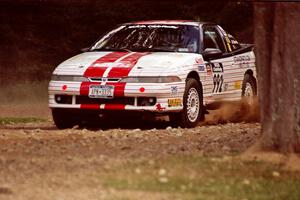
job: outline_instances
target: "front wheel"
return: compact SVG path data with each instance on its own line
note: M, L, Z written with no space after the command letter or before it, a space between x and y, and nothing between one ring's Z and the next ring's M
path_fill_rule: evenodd
M173 113L169 115L170 119L174 126L179 126L183 128L191 128L196 126L198 122L202 119L204 115L204 111L202 93L202 89L200 85L197 80L193 79L188 79L186 85L186 87L183 98L183 110L179 113Z
M54 108L56 109L52 109L52 114L53 120L55 124L58 129L64 129L71 128L76 125L78 124L78 120L75 118L74 114L72 114L66 109L62 109Z

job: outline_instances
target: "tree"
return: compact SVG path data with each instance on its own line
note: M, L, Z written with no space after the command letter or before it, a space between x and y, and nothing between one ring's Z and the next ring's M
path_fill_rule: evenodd
M262 133L262 137L259 143L260 147L264 150L277 150L284 153L300 152L300 20L300 4L288 2L274 3L254 3L254 38L256 49L258 76L258 85L261 110Z

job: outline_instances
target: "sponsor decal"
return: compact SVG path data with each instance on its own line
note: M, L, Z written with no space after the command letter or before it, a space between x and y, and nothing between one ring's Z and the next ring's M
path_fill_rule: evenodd
M224 79L223 81L223 75L221 74L214 74L213 79L213 86L214 84L213 91L211 92L215 93L219 93L222 92L222 87Z
M198 70L201 71L205 71L205 65L204 64L200 64L199 66L198 64Z
M212 75L212 63L207 63L206 66L207 75Z
M235 63L242 63L250 61L250 56L248 55L245 55L241 56L236 56L233 58Z
M221 63L212 63L212 70L214 73L223 72L224 71L223 68L223 64Z
M168 107L175 107L182 106L182 100L178 98L174 99L168 99Z
M195 60L196 64L200 64L198 66L198 70L201 71L205 71L205 65L202 63L204 62L202 58L200 57L201 58L196 58Z
M156 109L159 111L165 110L166 108L161 106L161 104L159 103L157 104L156 105Z
M129 29L136 28L147 28L145 27L150 28L164 28L173 29L177 29L180 27L173 25L161 25L157 24L149 25L137 25L139 24L135 25L128 26Z
M232 59L234 59L234 63L240 67L240 68L245 67L249 67L249 62L251 59L249 55L244 55L240 56L236 56Z
M219 93L222 92L222 86L224 81L223 77L223 73L224 71L222 63L212 63L213 79L213 86L214 84L213 91L211 92L215 93Z
M237 89L241 89L241 81L238 81L234 82L234 88Z
M172 95L176 95L178 92L178 87L176 86L171 86L171 93Z

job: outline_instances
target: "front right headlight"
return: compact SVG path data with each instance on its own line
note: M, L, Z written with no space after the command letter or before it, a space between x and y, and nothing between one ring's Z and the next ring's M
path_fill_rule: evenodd
M90 80L87 78L82 76L76 75L58 75L54 74L53 76L52 74L51 80L54 81L63 81L78 82L87 82Z
M137 77L129 77L123 78L119 81L121 82L132 83L168 83L175 82L179 82L182 80L179 77L175 76L141 76Z

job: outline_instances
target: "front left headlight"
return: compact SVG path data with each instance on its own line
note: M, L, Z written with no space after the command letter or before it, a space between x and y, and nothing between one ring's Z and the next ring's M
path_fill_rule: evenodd
M181 79L179 77L175 76L142 76L138 77L129 77L123 78L119 81L121 82L132 83L166 83L177 82L181 82Z
M87 82L90 80L87 78L82 76L70 75L54 75L56 74L52 75L51 80L54 81L64 81L79 82Z

